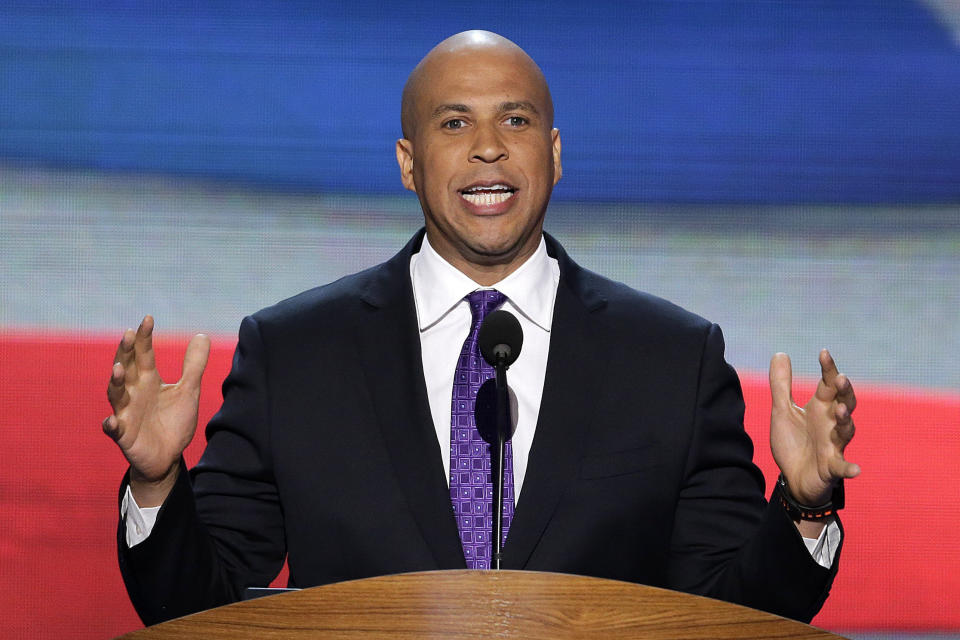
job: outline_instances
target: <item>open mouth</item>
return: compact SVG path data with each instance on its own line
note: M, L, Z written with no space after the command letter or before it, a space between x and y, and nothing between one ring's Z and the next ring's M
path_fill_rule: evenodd
M461 196L470 203L477 206L489 206L503 203L513 196L517 189L505 184L500 183L491 185L474 185L461 190Z

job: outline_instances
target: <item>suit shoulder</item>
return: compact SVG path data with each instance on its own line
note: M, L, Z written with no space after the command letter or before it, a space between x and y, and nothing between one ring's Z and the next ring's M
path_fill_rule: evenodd
M597 298L605 303L605 315L611 323L626 325L634 329L641 326L647 331L661 331L675 334L679 332L692 332L700 334L710 329L712 322L664 298L642 291L592 272L586 271L582 275L583 279L596 293Z
M350 312L362 304L363 292L367 290L373 280L379 275L384 265L378 265L360 272L345 276L333 282L315 287L280 301L256 312L252 316L259 324L283 327L305 323L323 323L350 315Z

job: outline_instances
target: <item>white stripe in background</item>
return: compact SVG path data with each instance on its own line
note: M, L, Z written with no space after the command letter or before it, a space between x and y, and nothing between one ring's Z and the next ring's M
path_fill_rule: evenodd
M939 22L949 29L958 48L960 48L960 0L921 0L922 4L926 5L934 14Z

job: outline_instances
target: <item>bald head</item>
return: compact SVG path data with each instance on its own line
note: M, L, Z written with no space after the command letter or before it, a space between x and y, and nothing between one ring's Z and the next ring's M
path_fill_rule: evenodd
M548 86L540 68L525 51L508 39L488 31L472 30L456 34L440 42L422 59L409 75L402 94L401 123L404 138L412 140L421 119L429 115L429 105L425 104L424 97L434 80L459 65L467 66L481 62L499 65L513 73L523 76L533 93L540 96L545 110L544 119L550 128L553 122L553 105Z
M521 48L499 35L483 31L468 31L448 38L431 50L411 73L403 92L402 115L403 138L396 141L396 155L404 187L416 193L423 211L427 240L438 255L477 283L491 286L511 273L535 252L541 241L543 223L552 190L562 174L560 132L553 127L553 103L541 70Z

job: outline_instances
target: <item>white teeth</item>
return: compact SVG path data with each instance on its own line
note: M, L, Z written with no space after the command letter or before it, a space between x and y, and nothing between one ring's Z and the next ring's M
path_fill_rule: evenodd
M471 192L494 191L501 191L505 190L509 191L510 187L506 185L502 184L498 184L490 186L480 186L474 187L470 189Z
M469 202L475 205L481 206L498 204L507 201L513 194L513 192L507 191L499 191L495 192L469 193L461 193L462 197Z

